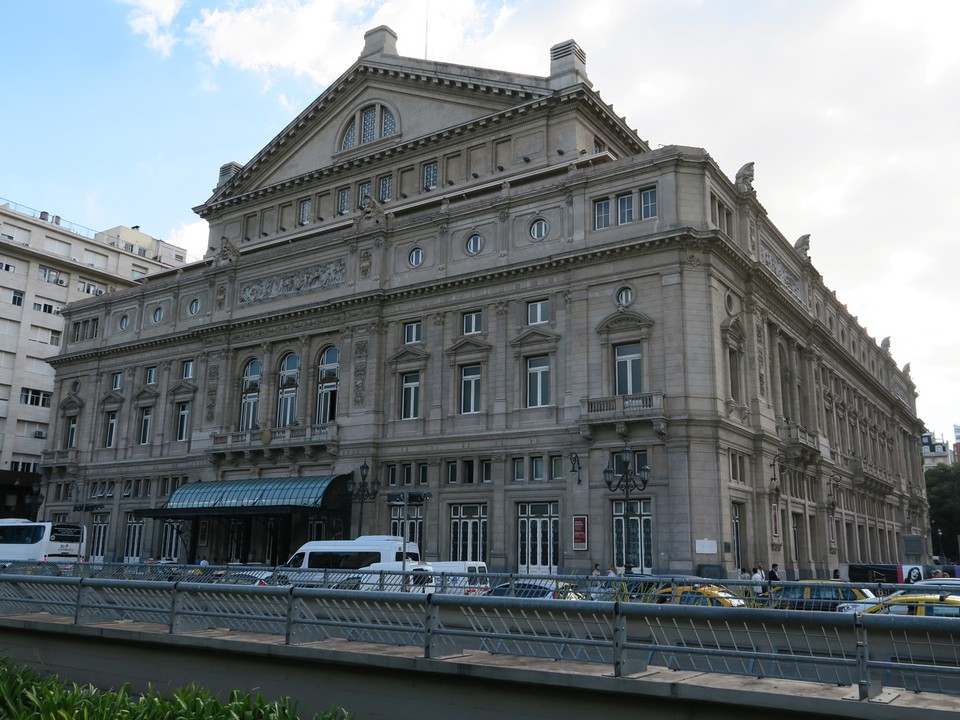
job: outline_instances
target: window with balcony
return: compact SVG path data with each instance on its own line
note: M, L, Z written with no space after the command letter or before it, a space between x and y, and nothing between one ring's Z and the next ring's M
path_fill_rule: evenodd
M277 412L277 428L292 426L296 424L297 412L297 403L299 384L299 357L293 353L289 353L282 358L279 366L278 381Z
M239 426L239 431L248 431L258 428L258 421L262 366L258 359L251 359L245 364L241 379L240 411Z
M324 350L320 357L318 372L318 384L317 415L316 420L317 424L326 424L334 421L337 415L337 408L339 381L339 352L337 348L331 347Z

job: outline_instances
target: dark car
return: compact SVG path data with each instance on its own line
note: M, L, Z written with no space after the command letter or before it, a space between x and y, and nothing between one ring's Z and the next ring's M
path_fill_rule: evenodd
M526 580L502 583L494 587L486 594L489 596L533 598L550 599L573 599L580 600L585 598L575 586L565 583L555 583L547 581L542 582Z
M820 611L836 611L841 603L860 601L874 597L872 591L851 585L837 583L830 581L806 581L804 584L772 587L768 592L757 596L757 605L780 609Z

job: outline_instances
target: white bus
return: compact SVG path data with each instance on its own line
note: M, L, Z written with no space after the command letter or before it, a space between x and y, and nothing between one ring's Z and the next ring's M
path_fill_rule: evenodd
M82 561L85 544L85 528L80 524L58 523L20 519L0 519L0 561L26 561L41 562Z

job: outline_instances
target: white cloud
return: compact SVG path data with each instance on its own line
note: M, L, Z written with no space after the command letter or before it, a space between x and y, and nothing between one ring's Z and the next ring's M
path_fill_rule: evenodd
M188 260L193 261L201 259L208 250L209 228L207 221L201 220L191 223L185 223L170 231L166 240L171 244L186 249Z
M169 56L176 41L175 36L170 27L183 5L184 0L117 0L123 4L133 6L128 18L129 25L135 34L143 34L147 36L148 46L165 57Z

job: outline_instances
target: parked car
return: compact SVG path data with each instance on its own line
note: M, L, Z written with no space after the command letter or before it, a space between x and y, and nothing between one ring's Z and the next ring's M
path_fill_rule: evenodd
M517 597L529 598L579 600L585 599L584 595L573 585L566 583L555 583L547 581L525 580L519 580L499 584L491 589L486 596Z
M928 593L937 593L944 591L953 594L960 594L960 578L942 578L940 579L928 579L919 581L911 585L909 589L901 589L887 596L888 600L905 594ZM880 603L884 599L874 596L871 592L871 597L854 601L841 603L836 609L841 612L865 612L874 605Z
M757 606L779 609L821 611L836 611L842 603L875 600L876 596L871 590L833 581L805 581L801 584L795 584L775 586L768 591L757 596L756 601Z
M712 606L721 607L745 607L745 601L725 587L713 584L692 584L664 587L656 593L653 601L660 603L667 603L685 605Z
M215 576L213 581L215 584L234 585L259 586L266 586L267 584L264 579L255 574L245 573L221 572Z
M941 593L914 593L907 592L887 597L862 612L866 614L889 614L894 615L960 618L960 595L945 592Z

